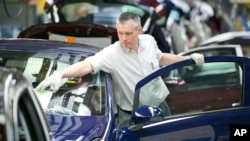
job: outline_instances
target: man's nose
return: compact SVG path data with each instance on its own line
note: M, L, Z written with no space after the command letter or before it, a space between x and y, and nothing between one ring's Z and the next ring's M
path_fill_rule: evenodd
M126 41L127 39L127 35L123 34L122 36L121 34L121 40Z

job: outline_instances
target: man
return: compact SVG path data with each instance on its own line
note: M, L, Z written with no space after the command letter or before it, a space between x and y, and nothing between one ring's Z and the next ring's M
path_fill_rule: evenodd
M120 126L128 124L129 119L130 115L128 113L132 111L133 95L134 90L136 83L150 73L156 70L161 66L169 65L169 64L183 60L185 57L177 55L167 53L163 53L159 50L155 40L151 35L145 35L141 34L142 30L140 18L139 16L133 13L129 12L125 12L119 16L116 24L119 41L118 41L99 52L95 55L90 57L83 61L74 64L66 68L60 72L56 72L51 76L47 78L38 85L36 89L38 90L42 90L49 86L55 91L66 81L65 78L83 76L89 73L94 73L102 70L111 74L114 86L113 85L118 111L118 125ZM157 98L158 94L156 97L157 102L153 101L154 105L158 106L165 102L165 98L166 98L169 92L165 89L160 91L162 94ZM196 63L196 64L201 65L204 61L204 56L200 54L193 54L188 58L192 58ZM164 84L162 79L158 79L156 83L152 84L157 86L150 89L157 90L161 89ZM150 100L144 98L144 102L149 102Z

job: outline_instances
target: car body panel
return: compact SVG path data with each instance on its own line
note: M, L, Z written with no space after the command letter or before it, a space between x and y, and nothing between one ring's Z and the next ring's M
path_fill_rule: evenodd
M96 117L92 116L86 117L88 116L81 116L83 117L75 116L59 116L50 114L49 116L48 114L48 119L50 120L51 126L52 131L54 131L54 135L57 140L66 140L64 139L76 140L82 137L85 140L90 140L96 137L97 136L101 137L107 125L107 121L106 121L105 117L101 117L97 116Z
M56 41L52 42L47 40L39 39L30 40L24 39L15 39L17 40L11 39L4 39L0 41L1 45L1 48L8 48L14 50L20 50L31 51L35 50L36 51L51 52L55 52L59 51L70 54L82 55L87 56L91 56L95 54L96 52L100 50L100 48L94 47L95 46L76 44L72 44L63 42L58 42ZM81 50L81 49L78 48L85 47L86 52ZM63 47L66 48L65 50L61 49L59 49Z

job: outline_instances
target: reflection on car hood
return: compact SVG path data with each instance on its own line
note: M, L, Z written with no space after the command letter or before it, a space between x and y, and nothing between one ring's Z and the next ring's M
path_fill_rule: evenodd
M47 40L21 38L19 39L14 38L16 39L6 39L0 40L0 50L6 50L6 49L10 50L14 50L30 52L45 52L62 53L79 55L84 56L91 56L95 54L96 52L100 51L100 48L88 45L73 43L75 44L69 43L67 43L59 41L53 41Z
M97 137L101 137L101 136L105 130L106 124L105 116L69 116L51 115L47 115L48 119L50 123L52 132L54 137L55 137L55 140L91 140Z

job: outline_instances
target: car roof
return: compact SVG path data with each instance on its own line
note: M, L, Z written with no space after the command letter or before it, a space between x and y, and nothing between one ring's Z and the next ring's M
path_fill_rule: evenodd
M56 41L37 39L26 39L22 38L24 39L4 39L0 40L0 50L9 50L18 51L37 52L50 52L71 54L85 56L91 56L101 50L100 48L93 46L82 44L72 43L68 43L60 41Z
M231 32L228 32L220 34L219 34L208 39L200 43L199 46L204 46L212 44L223 44L227 43L236 44L236 43L240 44L244 43L244 41L248 40L250 37L250 32L244 31L235 31Z

